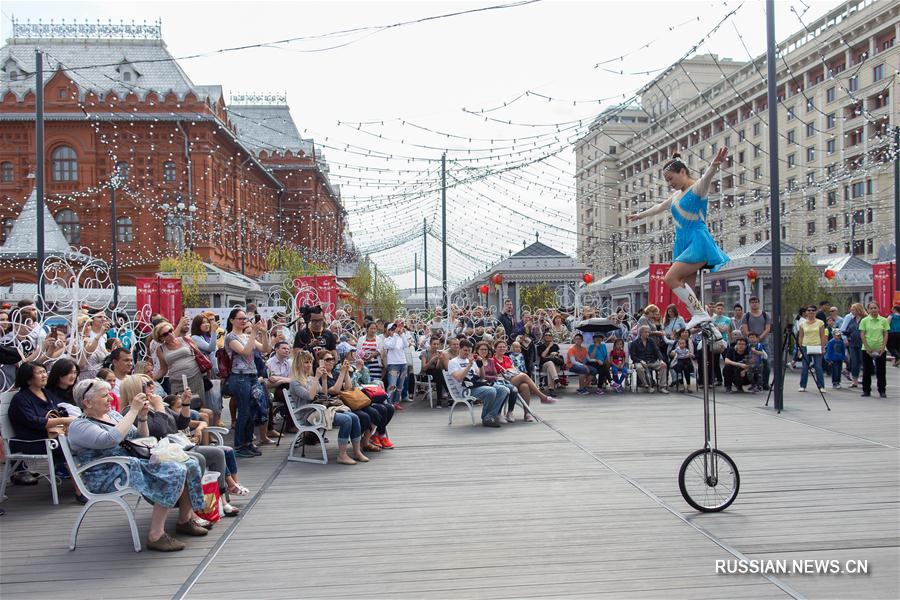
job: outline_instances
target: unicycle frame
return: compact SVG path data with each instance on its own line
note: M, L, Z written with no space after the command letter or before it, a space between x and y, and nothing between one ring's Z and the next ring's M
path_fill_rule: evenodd
M704 447L708 452L704 461L704 469L707 480L714 482L718 479L718 465L716 460L709 461L709 458L717 448L717 426L715 396L715 386L709 383L712 375L710 365L709 346L712 341L708 335L701 329L702 348L703 387ZM702 268L699 272L699 279L700 301L705 310L704 272Z

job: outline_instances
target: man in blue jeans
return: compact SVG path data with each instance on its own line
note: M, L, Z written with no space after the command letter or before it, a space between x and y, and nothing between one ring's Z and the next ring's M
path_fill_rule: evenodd
M472 346L468 340L461 340L459 346L459 352L457 357L449 361L448 368L449 378L448 385L452 387L453 393L463 397L465 389L463 382L467 380L475 384L470 389L472 395L482 401L482 422L484 427L499 428L498 416L508 397L510 391L505 387L488 385L484 378L484 368L479 357L474 362L469 360ZM477 385L483 382L484 385Z
M406 383L407 369L407 363L406 350L408 342L404 333L403 319L398 319L386 328L383 344L387 354L386 390L389 395L389 401L398 410L403 410L400 404L403 389Z

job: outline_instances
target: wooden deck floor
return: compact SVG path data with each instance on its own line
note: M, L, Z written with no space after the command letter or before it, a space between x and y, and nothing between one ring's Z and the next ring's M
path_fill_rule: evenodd
M544 423L515 423L494 431L459 423L448 429L446 412L418 406L397 416L390 430L399 449L373 456L371 464L354 466L284 463L285 447L240 463L243 482L257 493L241 518L224 521L208 537L188 540L188 550L171 555L132 551L122 516L108 508L89 515L74 553L67 550L68 532L79 509L65 485L62 505L52 508L45 483L33 488L10 487L0 523L0 596L4 598L283 598L737 598L798 597L821 598L900 598L900 413L897 399L860 398L854 389L829 393L830 414L816 394L789 392L782 415L762 407L765 396L719 396L719 445L733 457L741 472L741 493L725 513L699 514L690 509L678 493L676 474L685 455L702 444L701 401L685 395L567 396L556 405L538 407ZM715 560L737 558L868 560L869 575L724 575L715 573ZM145 536L150 510L140 509L141 534ZM891 370L890 390L900 389L897 370Z

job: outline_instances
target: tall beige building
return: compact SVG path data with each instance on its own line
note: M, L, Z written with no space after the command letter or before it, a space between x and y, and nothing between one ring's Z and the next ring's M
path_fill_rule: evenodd
M599 115L586 135L576 142L578 257L598 276L630 272L649 263L670 261L675 226L667 213L628 224L625 217L649 207L670 195L661 171L670 156L678 151L695 176L704 170L719 147L729 147L729 162L720 170L709 196L708 226L718 242L726 251L769 239L769 160L766 55L745 63L708 54L685 60L645 86L639 93L639 103L612 108ZM900 1L852 0L792 36L779 47L778 80L779 186L781 190L782 238L788 243L816 255L854 254L870 261L893 254L893 126L898 125L897 98L900 57L896 43L900 27Z

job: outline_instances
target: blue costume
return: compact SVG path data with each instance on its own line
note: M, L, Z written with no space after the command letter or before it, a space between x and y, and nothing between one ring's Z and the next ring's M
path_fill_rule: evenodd
M673 262L694 263L705 263L711 266L714 273L731 259L716 245L707 227L706 222L708 199L699 197L692 186L678 199L672 202L671 211L675 225L675 237L673 253Z

